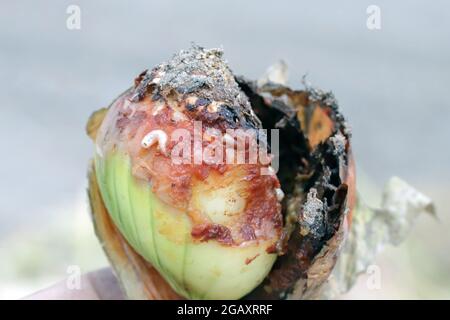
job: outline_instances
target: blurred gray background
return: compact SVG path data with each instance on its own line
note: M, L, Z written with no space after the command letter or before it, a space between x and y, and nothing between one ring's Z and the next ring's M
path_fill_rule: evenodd
M0 2L0 142L3 147L0 162L0 298L17 298L64 278L69 265L79 265L84 272L107 264L90 225L85 196L87 163L92 154L92 146L84 131L85 123L92 111L104 106L130 85L137 74L167 59L174 53L189 46L192 40L205 47L224 47L225 56L234 72L252 78L260 77L269 65L281 58L289 64L291 85L299 87L304 73L312 84L334 92L353 130L353 144L358 165L358 176L362 193L369 203L376 205L382 185L391 175L398 175L435 200L440 220L422 217L417 223L407 242L398 248L389 248L377 261L383 273L381 290L368 290L363 279L346 298L450 298L450 220L448 215L450 178L450 125L450 3L446 1L256 1L204 1L4 1ZM381 30L368 30L366 8L372 3L381 7ZM67 7L73 4L81 7L81 30L66 29Z

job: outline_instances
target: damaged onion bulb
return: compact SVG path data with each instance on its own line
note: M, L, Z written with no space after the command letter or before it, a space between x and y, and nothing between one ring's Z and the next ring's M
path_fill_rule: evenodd
M330 259L320 263L325 268L314 287L319 287L331 270L337 250L330 246L330 241L342 242L342 232L348 225L349 153L348 132L331 96L315 91L293 91L279 84L269 83L262 86L235 77L223 60L221 50L194 47L173 56L171 60L139 75L134 85L115 100L110 107L94 114L88 124L88 132L95 142L96 152L89 191L96 231L127 295L136 298L159 298L151 288L155 280L149 276L153 267L177 295L192 299L238 299L244 297L273 298L299 298L311 291L312 285L303 282L314 268L318 256ZM263 129L280 130L279 150L268 145L266 133ZM279 171L274 170L269 161L275 158L279 159Z

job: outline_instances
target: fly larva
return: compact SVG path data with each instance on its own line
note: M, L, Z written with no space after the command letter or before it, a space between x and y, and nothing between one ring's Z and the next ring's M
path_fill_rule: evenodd
M164 131L157 129L159 130L154 130L145 135L141 142L141 146L144 148L148 149L149 148L156 143L158 144L158 149L165 155L167 155L167 148L166 150L167 142L168 138L166 133Z

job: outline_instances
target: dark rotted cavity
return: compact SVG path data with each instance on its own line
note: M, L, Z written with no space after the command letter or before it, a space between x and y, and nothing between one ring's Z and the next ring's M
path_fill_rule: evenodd
M342 183L336 166L339 165L332 158L328 156L333 150L330 143L324 143L315 151L310 160L312 175L303 186L305 195L313 188L317 191L317 199L323 200L323 209L320 213L324 216L318 223L316 230L305 235L300 234L300 229L302 225L301 221L297 224L288 241L285 254L278 258L271 272L268 277L260 288L253 291L249 298L279 299L287 297L293 290L298 280L304 278L315 256L320 252L324 245L334 234L338 227L339 217L343 214L344 206L344 200L347 194L347 186ZM262 288L268 285L271 289L270 294Z
M307 147L307 141L301 130L300 125L295 118L295 112L292 112L292 108L285 105L282 101L277 101L271 105L267 105L263 97L257 93L256 82L249 81L242 77L235 78L241 89L249 99L253 110L263 124L263 128L267 129L267 141L271 141L271 133L270 129L279 129L279 170L277 174L283 190L287 194L293 193L296 173L302 170L304 163L309 161L310 156Z
M345 152L337 151L331 137L311 151L308 146L307 139L296 116L295 107L286 104L282 99L269 99L269 104L259 93L255 83L238 77L237 82L249 99L255 113L260 118L264 128L268 129L275 128L279 129L280 141L280 166L277 174L284 192L290 197L300 187L304 198L314 188L316 200L321 206L314 232L300 233L303 224L301 216L302 212L298 212L298 220L291 233L284 233L282 248L283 255L279 256L266 281L245 298L279 299L287 297L293 290L298 281L306 277L306 273L315 257L322 249L324 245L336 232L345 209L345 202L348 186L342 183L340 169L347 161ZM336 131L332 136L339 132L348 138L343 117L337 112L337 105L330 95L325 95L317 90L309 103L317 103L330 112L331 117L335 124ZM287 214L285 201L283 207L283 214ZM290 90L280 86L281 90ZM305 205L307 199L303 199Z

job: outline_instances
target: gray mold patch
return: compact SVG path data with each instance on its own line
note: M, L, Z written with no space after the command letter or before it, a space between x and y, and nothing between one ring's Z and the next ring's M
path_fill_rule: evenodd
M153 100L166 99L170 97L180 102L193 95L200 102L205 102L205 105L216 103L218 107L199 114L197 119L215 123L224 122L228 126L247 128L261 128L261 123L253 111L248 99L237 83L233 74L223 58L223 51L219 49L207 49L193 44L188 50L183 50L173 56L170 60L142 73L136 78L134 91L131 100L135 102L143 99L146 95L151 94ZM197 105L186 105L186 111L191 112L196 111Z
M340 131L333 136L329 138L334 147L333 154L337 156L340 156L344 154L347 141L343 134Z
M169 60L142 74L138 77L135 92L133 99L137 100L141 99L149 87L155 88L158 94L166 96L173 92L175 92L182 96L191 94L213 101L222 101L231 104L236 104L250 108L247 97L243 94L235 80L234 76L223 58L223 51L220 49L206 49L196 45L192 45L188 50L182 50L176 54Z
M299 221L301 228L301 233L306 235L306 234L310 233L314 236L319 238L323 236L324 230L324 218L325 206L323 202L317 197L317 191L315 188L311 188L307 195L307 199L303 207Z

